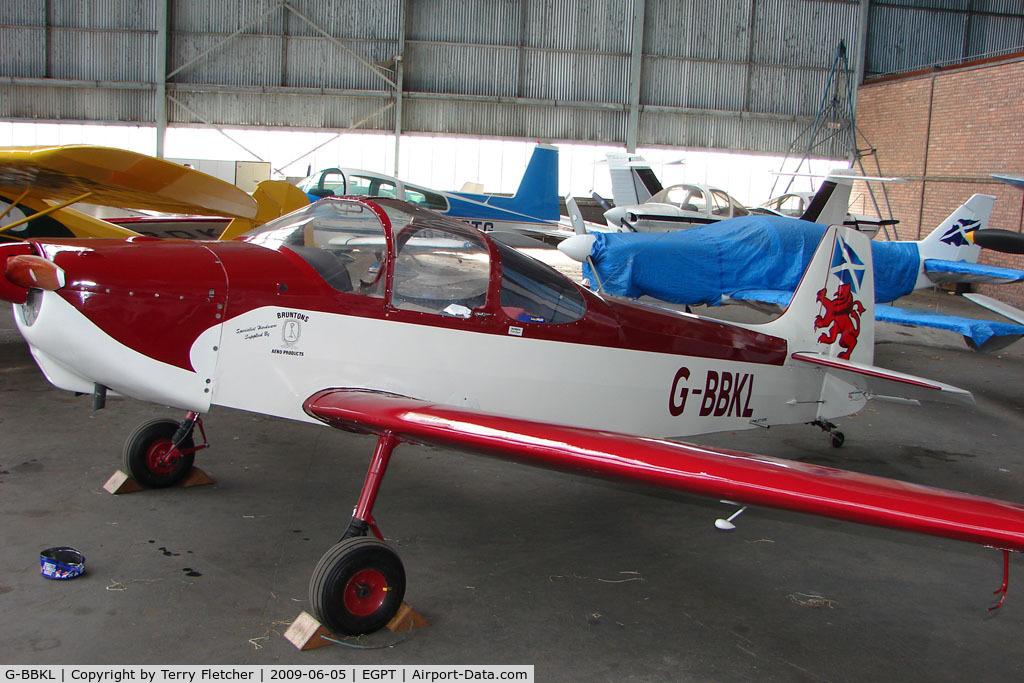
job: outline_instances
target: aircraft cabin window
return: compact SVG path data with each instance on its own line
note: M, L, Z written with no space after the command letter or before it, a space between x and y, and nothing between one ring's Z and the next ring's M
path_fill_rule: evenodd
M685 185L675 185L661 191L649 201L654 202L664 202L673 204L685 211L705 213L707 209L707 202L701 189L697 186Z
M397 196L397 186L392 182L385 179L373 177L354 175L350 175L348 179L349 183L348 194L355 195L396 198Z
M386 239L382 225L374 213L360 204L329 199L316 202L298 211L266 224L246 234L246 241L277 250L284 247L299 255L331 286L338 291L376 297L384 296L383 258L386 252Z
M723 193L716 191L711 191L712 203L712 215L713 215L725 218L729 218L731 213L730 208L730 204L727 197Z
M405 197L407 201L441 212L445 212L450 208L447 199L441 195L424 188L406 185L405 188Z
M520 322L545 323L565 323L577 320L586 313L585 301L579 291L552 268L501 243L496 243L501 255L502 277L500 304L504 312L511 318Z
M342 195L346 193L345 180L344 174L336 169L329 169L310 176L299 182L298 187L304 192L317 195L322 197L327 196Z
M490 261L488 249L483 241L474 236L445 232L443 222L433 226L430 221L416 220L401 230L395 229L398 250L394 266L392 304L396 308L466 318L472 316L472 310L485 305L490 276Z
M347 194L345 178L343 174L339 172L328 171L323 174L322 189L331 191L335 195L342 195Z
M781 213L785 215L798 217L804 213L803 199L800 195L794 194L788 194L780 198L774 204L774 208Z

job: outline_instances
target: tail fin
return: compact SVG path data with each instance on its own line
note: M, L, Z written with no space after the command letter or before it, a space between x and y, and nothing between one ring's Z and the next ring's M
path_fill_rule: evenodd
M644 203L664 188L648 164L641 156L632 154L611 153L606 155L612 184L613 202L618 207L634 205Z
M822 183L800 218L806 221L827 225L843 225L847 215L854 178L854 169L833 169Z
M790 353L803 352L821 354L870 365L873 359L874 341L874 278L871 245L867 236L852 229L833 226L826 231L786 310L776 319L756 326L758 330L788 339Z
M926 237L917 244L921 259L940 259L944 260L977 262L981 248L975 244L971 238L974 231L987 228L995 197L990 195L975 194L946 218Z
M235 218L230 221L218 239L223 240L232 239L258 226L305 206L309 203L309 197L297 187L284 181L265 180L258 185L252 196L256 201L258 207L256 217L252 219Z
M543 220L559 221L558 164L558 149L552 145L538 144L535 148L516 192L511 201L503 204L505 208Z

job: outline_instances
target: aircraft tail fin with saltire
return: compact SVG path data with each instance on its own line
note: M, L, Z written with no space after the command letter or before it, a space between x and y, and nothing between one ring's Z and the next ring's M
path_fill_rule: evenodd
M874 270L870 239L854 229L832 226L826 231L786 309L778 318L754 327L758 330L788 339L790 359L796 363L812 365L822 369L825 375L818 412L819 421L849 413L849 409L836 409L846 401L863 400L870 397L909 401L925 400L970 405L974 402L970 392L942 383L873 366L875 322Z
M975 231L987 228L994 203L996 197L989 195L975 194L955 210L918 244L921 259L939 259L943 260L976 262L981 248L974 243L972 235Z
M855 230L833 226L826 231L786 309L778 318L758 326L762 331L789 339L791 352L807 352L870 364L873 358L874 334L874 277L870 239Z

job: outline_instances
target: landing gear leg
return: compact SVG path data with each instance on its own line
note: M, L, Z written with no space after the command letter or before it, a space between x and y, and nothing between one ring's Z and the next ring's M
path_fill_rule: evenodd
M208 446L199 413L189 412L180 424L170 419L156 419L142 424L129 435L123 450L123 464L129 475L142 486L155 488L171 486L181 481L192 469L195 452ZM194 445L193 432L198 425L204 442L198 446Z
M379 630L393 618L401 606L405 591L405 573L400 558L383 540L372 516L372 509L392 452L399 442L391 433L384 433L379 439L359 499L348 528L340 541L323 556L315 567L309 586L309 600L315 617L336 633L347 635L359 635ZM368 530L373 531L376 538L367 537Z
M823 419L819 419L807 424L817 426L830 435L831 443L834 448L838 448L842 446L845 440L844 434L839 430L835 424Z

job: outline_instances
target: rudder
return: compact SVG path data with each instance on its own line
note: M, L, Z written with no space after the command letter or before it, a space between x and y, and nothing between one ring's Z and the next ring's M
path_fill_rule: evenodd
M538 144L535 148L516 192L511 201L504 204L505 208L543 220L555 221L559 220L558 167L558 149L552 145Z
M786 310L777 319L755 326L758 330L788 339L790 353L801 352L817 353L867 364L872 364L874 341L874 275L870 241L866 235L852 229L834 226L826 230Z

